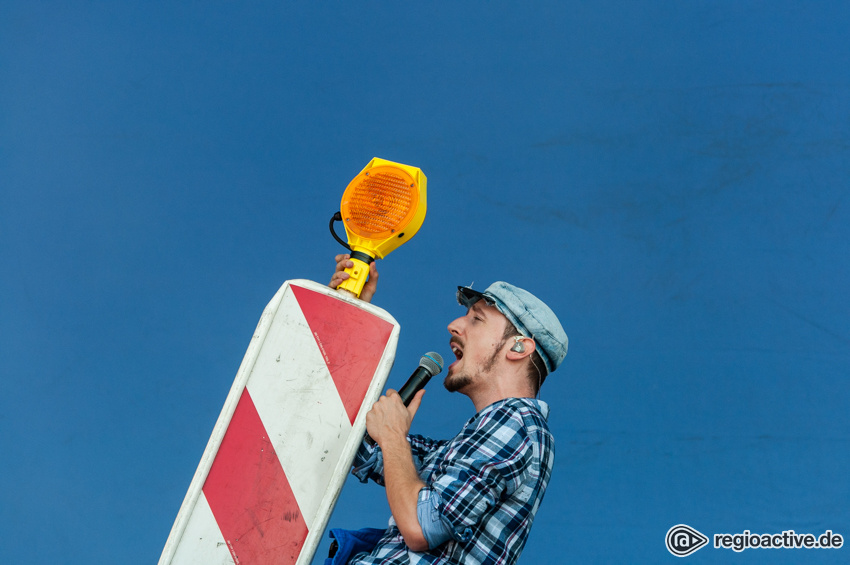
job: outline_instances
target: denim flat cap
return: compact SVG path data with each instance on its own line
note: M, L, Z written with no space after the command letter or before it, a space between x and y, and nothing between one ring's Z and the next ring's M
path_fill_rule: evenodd
M557 317L547 305L531 293L508 283L499 281L492 284L482 293L468 287L458 286L457 301L467 308L482 298L489 304L495 306L517 329L524 336L533 338L547 369L547 374L553 372L566 357L568 346L568 338Z

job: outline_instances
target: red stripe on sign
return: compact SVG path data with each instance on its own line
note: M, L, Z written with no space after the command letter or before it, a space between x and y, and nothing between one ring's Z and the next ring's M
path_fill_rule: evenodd
M204 485L203 490L216 521L237 565L265 563L286 564L295 563L308 531L289 483L248 391L244 389Z
M350 419L353 424L385 349L393 328L392 324L366 311L338 299L295 285L290 285L322 354Z

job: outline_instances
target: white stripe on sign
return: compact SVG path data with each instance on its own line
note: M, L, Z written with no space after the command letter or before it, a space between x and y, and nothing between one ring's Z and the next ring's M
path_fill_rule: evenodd
M252 373L247 387L281 463L308 529L312 529L312 523L351 429L351 424L327 366L325 359L295 297L290 292L283 299ZM312 461L312 465L305 465L304 461Z
M222 536L205 496L201 494L190 517L182 538L174 556L174 561L178 563L203 563L211 565L235 565L231 552Z

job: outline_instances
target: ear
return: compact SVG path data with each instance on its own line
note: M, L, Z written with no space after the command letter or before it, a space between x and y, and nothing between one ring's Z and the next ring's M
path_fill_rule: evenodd
M512 338L515 342L507 352L507 359L516 361L523 359L531 355L536 349L536 344L532 338L517 336L518 337Z

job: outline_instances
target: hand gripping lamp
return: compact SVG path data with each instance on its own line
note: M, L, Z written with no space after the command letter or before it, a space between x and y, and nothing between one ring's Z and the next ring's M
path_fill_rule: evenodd
M354 267L345 270L351 277L337 287L359 296L368 277L370 263L377 258L381 259L414 236L423 223L426 212L426 176L417 168L373 157L369 163L350 183L343 194L340 210L331 220L331 232L338 241L350 250ZM348 239L348 245L339 238L333 228L333 222L342 220Z

